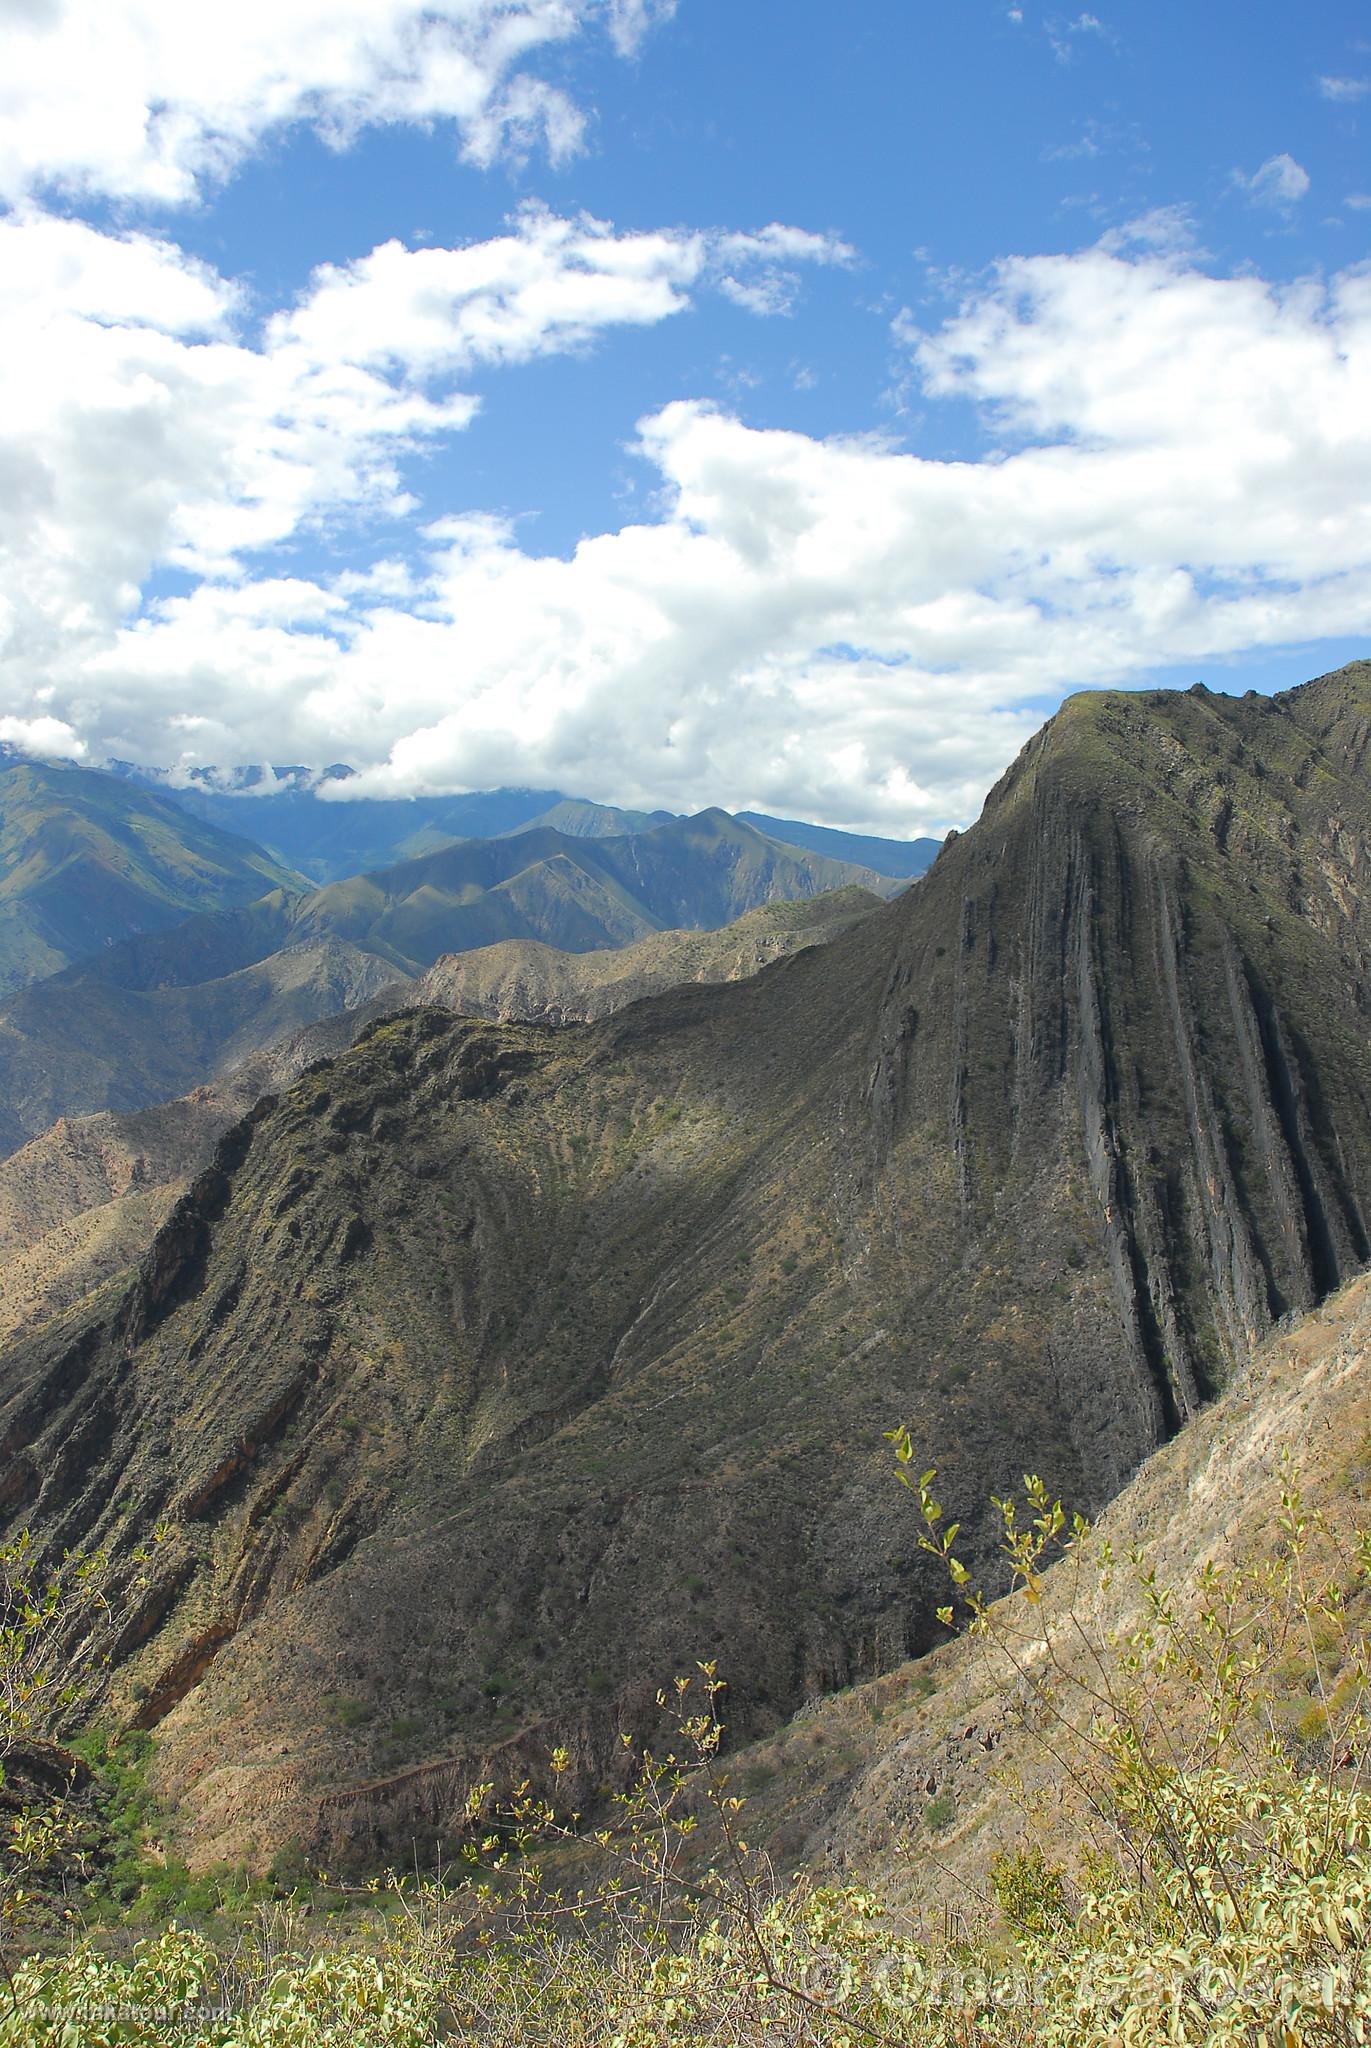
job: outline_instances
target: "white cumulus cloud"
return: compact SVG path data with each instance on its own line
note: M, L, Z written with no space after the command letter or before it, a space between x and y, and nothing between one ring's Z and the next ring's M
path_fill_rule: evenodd
M0 198L12 201L47 188L162 204L186 204L272 135L303 121L338 145L372 124L451 123L465 158L483 166L504 153L545 149L555 162L581 147L585 112L533 68L540 52L602 26L620 55L632 54L651 25L672 12L671 0L235 0L234 6L188 5L185 0L60 0L0 6Z
M244 692L297 693L300 670L330 669L358 620L403 604L430 611L435 601L427 556L351 569L328 590L257 559L345 522L355 535L418 510L401 477L405 456L466 426L478 402L457 383L465 371L583 347L610 327L656 323L689 305L692 292L749 277L761 293L800 262L846 262L852 253L834 239L774 225L752 234L675 230L617 235L606 223L524 210L506 234L464 248L411 250L391 242L350 264L321 267L298 302L271 316L254 342L236 288L165 240L134 233L116 235L26 207L0 220L0 345L8 372L0 388L0 715L43 719L49 747L68 752L97 733L100 751L179 758L215 732L232 752L248 742L218 701L223 694L186 638L204 630L226 661L260 662ZM194 579L192 593L130 627L150 577L170 569ZM111 684L113 651L128 644L147 659L148 696ZM159 684L165 654L176 672Z
M508 235L460 248L412 250L392 240L352 264L319 268L305 302L271 322L273 346L301 345L312 355L370 365L399 365L418 375L459 372L476 362L511 364L580 347L610 325L650 325L688 306L690 289L705 279L735 298L744 295L733 272L742 272L751 311L780 311L798 288L793 262L845 263L853 252L838 239L774 226L754 235L675 230L616 235L608 224L584 216L572 221L529 206Z

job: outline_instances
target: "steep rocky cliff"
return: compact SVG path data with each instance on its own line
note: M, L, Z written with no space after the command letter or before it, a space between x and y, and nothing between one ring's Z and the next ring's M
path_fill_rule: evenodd
M620 1729L651 1725L657 1685L701 1656L723 1661L739 1735L773 1726L806 1697L893 1664L931 1639L933 1590L893 1520L882 1429L903 1418L943 1472L972 1557L987 1563L992 1540L980 1504L1030 1467L1086 1509L1102 1504L1287 1312L1309 1307L1368 1260L1371 1241L1371 668L1362 665L1273 700L1193 693L1077 697L1036 738L919 887L834 940L732 986L675 990L584 1028L513 1027L421 1013L393 1018L240 1123L160 1232L133 1288L95 1298L0 1360L0 1490L52 1544L104 1540L123 1556L162 1517L172 1531L130 1585L110 1704L160 1733L158 1773L194 1854L261 1854L291 1834L334 1856L453 1826L468 1782L536 1772L554 1740L567 1743L578 1797L613 1776Z

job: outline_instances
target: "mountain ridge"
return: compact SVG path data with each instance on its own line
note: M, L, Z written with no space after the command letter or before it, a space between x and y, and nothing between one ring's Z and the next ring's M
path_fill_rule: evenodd
M572 837L619 836L685 815L662 810L642 811L570 797L563 792L507 788L446 797L366 798L318 797L310 771L298 768L271 771L276 780L263 794L262 771L239 771L225 778L221 787L208 772L185 782L125 763L117 766L118 773L156 789L194 815L232 831L246 831L318 884L394 864L461 840L509 836L548 824ZM898 841L837 830L751 811L736 814L739 820L788 846L869 867L890 878L909 880L926 870L938 843L931 840ZM335 766L324 774L346 781L351 773Z
M657 933L620 950L569 955L533 941L513 941L442 958L417 981L391 982L360 1006L304 1027L293 1036L245 1059L216 1083L193 1089L187 1096L121 1115L108 1111L60 1119L0 1163L0 1342L73 1302L136 1260L191 1178L208 1165L216 1140L264 1094L289 1086L304 1067L344 1049L361 1030L395 1010L435 1005L470 1017L562 1024L593 1021L651 993L685 982L743 978L792 951L825 941L878 906L878 899L853 888L792 903L764 905L718 931Z
M774 1729L805 1700L899 1663L935 1637L936 1574L891 1539L885 1429L902 1418L964 1512L961 1548L973 1570L994 1573L996 1534L984 1503L1029 1469L1093 1512L1226 1381L1282 1316L1309 1308L1366 1263L1371 1202L1371 795L1362 771L1371 727L1371 668L1362 663L1277 702L1161 692L1070 700L912 893L745 982L654 995L601 1023L556 1032L419 1014L391 1017L238 1126L160 1233L133 1287L75 1310L0 1359L0 1494L52 1544L108 1541L122 1560L160 1516L171 1526L110 1675L114 1710L159 1731L157 1775L192 1857L259 1856L290 1834L333 1862L457 1828L469 1785L546 1773L549 1748L565 1743L573 1802L614 1781L621 1732L654 1734L656 1687L700 1656L727 1670L735 1740Z
M546 828L507 839L458 842L408 862L307 891L278 889L243 908L190 919L166 932L133 938L0 1004L0 1149L10 1152L63 1115L137 1110L211 1080L252 1051L345 1007L360 1007L392 979L416 977L445 952L515 937L556 942L575 951L623 945L666 928L722 925L759 902L810 897L854 883L885 895L900 884L814 854L790 851L718 811L621 838L573 841Z

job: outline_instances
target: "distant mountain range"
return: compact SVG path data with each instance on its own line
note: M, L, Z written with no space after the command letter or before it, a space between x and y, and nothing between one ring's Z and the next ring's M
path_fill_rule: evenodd
M573 838L544 826L499 839L459 841L399 865L311 889L280 885L244 908L207 913L166 930L128 937L0 1003L0 1153L9 1152L62 1116L105 1110L127 1112L173 1098L239 1064L257 1050L335 1012L358 1008L393 980L417 977L442 955L505 940L535 941L574 953L621 947L665 930L722 926L758 905L805 898L852 886L886 897L904 885L874 871L776 842L718 810L630 834Z
M455 840L497 837L545 826L571 837L599 837L641 833L678 815L667 811L642 812L574 799L559 791L506 788L466 795L386 799L319 797L313 776L298 768L274 770L265 794L261 771L203 774L193 781L174 783L163 774L122 764L120 773L165 795L202 821L256 840L287 865L321 882L408 860ZM929 837L903 841L872 837L747 811L738 816L772 839L898 879L911 879L925 872L941 843ZM335 788L345 782L348 770L327 770Z
M408 863L457 844L550 831L569 841L619 840L688 822L667 811L645 813L573 799L552 791L506 789L437 799L334 801L318 797L302 771L284 771L269 795L228 794L203 782L174 787L167 777L127 767L111 772L31 759L0 745L0 999L136 935L162 931L195 914L240 908L279 888L292 892ZM893 842L752 814L738 822L787 851L809 894L815 885L810 855L833 863L816 886L870 885L909 879L925 871L938 846L932 841ZM614 944L664 926L657 914L614 918L604 902L590 909L582 941L559 929L553 906L528 906L510 922L512 897L474 939L450 936L439 949L533 935L561 946ZM718 906L706 885L701 907L664 923L715 924L758 902L791 893L784 863L773 869L774 888L736 891ZM547 882L569 916L569 902L549 871ZM247 791L258 786L250 774L238 779Z
M494 837L523 828L562 800L560 791L506 789L437 798L328 800L316 796L304 770L282 770L267 794L255 794L261 783L250 771L231 777L236 794L211 785L207 779L175 784L162 773L121 765L117 772L137 786L152 787L192 816L221 830L244 833L318 884L418 857L456 840Z

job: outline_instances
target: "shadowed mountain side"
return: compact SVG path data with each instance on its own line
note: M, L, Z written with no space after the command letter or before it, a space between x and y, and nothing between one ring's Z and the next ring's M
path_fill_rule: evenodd
M717 932L659 933L621 951L570 955L524 940L443 958L418 981L392 981L357 1009L342 1011L245 1060L219 1081L170 1102L120 1116L109 1112L60 1120L0 1163L0 1341L73 1302L140 1256L190 1178L207 1166L218 1137L263 1094L287 1086L313 1061L342 1050L371 1022L402 1007L438 1006L466 1015L562 1024L590 1021L679 982L741 979L789 952L824 942L878 907L878 899L860 889L845 889L800 902L765 905Z
M9 1091L0 1109L0 1144L12 1151L30 1135L92 1103L118 1114L184 1094L207 1078L230 1070L270 1041L339 1010L360 1006L398 977L391 962L332 938L311 944L287 945L262 960L187 986L119 987L94 974L36 985L0 1010L0 1067Z
M0 997L137 932L165 929L195 912L242 905L283 884L300 880L248 839L188 816L167 798L96 770L0 759Z
M503 840L465 842L379 873L352 877L301 896L278 890L242 910L191 919L171 931L131 940L0 1004L0 1150L11 1151L61 1116L134 1110L181 1094L220 1075L280 1036L342 1008L363 1005L387 982L419 974L445 953L518 937L583 952L622 945L677 924L713 929L759 904L800 899L854 883L886 897L901 885L843 863L781 847L719 813L707 813L613 840L572 840L546 829Z
M932 1640L942 1586L892 1521L884 1428L904 1418L966 1513L959 1547L978 1571L993 1569L995 1535L981 1504L1029 1468L1088 1511L1099 1507L1288 1310L1309 1307L1367 1260L1371 1174L1371 671L1361 665L1277 700L1109 693L1070 700L915 891L750 981L653 997L602 1023L558 1032L418 1014L387 1021L234 1128L157 1238L134 1283L56 1321L0 1359L0 1496L52 1546L106 1540L123 1560L162 1516L173 1529L141 1581L130 1559L126 1624L110 1675L117 1709L161 1732L156 1775L195 1857L264 1856L292 1834L332 1860L457 1826L470 1783L542 1775L553 1742L568 1747L567 1795L579 1804L621 1767L620 1729L653 1730L657 1685L711 1655L726 1669L736 1738L773 1728L805 1699L894 1664Z

